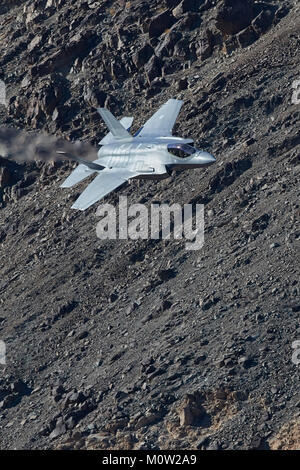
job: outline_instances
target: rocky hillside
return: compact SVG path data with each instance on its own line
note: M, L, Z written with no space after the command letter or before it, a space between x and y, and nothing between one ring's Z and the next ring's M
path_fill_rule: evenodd
M2 449L90 448L108 449L299 449L299 367L292 361L293 341L300 340L299 263L299 177L300 165L299 102L292 86L300 77L299 54L300 9L297 1L208 0L120 1L100 0L9 0L0 5L0 79L6 84L6 106L0 104L0 338L6 345L6 365L0 363L0 445ZM129 202L205 204L205 246L199 251L186 251L185 240L102 241L97 238L95 206L82 213L69 209L86 184L65 191L58 187L74 166L63 162L44 163L61 147L92 159L99 141L107 132L95 108L104 105L118 117L135 115L134 130L170 97L185 100L175 131L179 135L194 138L197 145L215 155L218 163L204 170L178 172L162 182L133 182L109 195L105 201L117 204L120 195L128 195Z

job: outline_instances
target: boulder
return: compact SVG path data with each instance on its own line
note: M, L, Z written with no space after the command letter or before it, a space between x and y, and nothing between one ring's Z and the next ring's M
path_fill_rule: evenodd
M199 14L192 12L189 12L185 13L180 21L180 27L182 31L191 31L196 28L199 24L200 22L200 18Z
M64 423L62 418L60 417L57 421L55 429L51 432L50 436L49 436L51 440L52 440L66 433L66 427Z
M177 58L173 57L169 58L164 60L164 64L162 70L163 77L165 75L172 74L181 70L182 70L183 66L182 61Z
M183 60L189 60L191 57L190 41L187 39L183 39L176 43L176 44L174 48L174 56L175 56Z
M147 78L149 85L154 79L155 78L161 76L162 66L162 64L159 58L155 56L153 56L148 62L145 66L145 70Z
M201 32L198 40L196 44L196 54L198 59L204 60L208 58L212 55L214 42L213 44L213 36L210 30L206 28L206 30Z
M204 2L205 4L205 0L182 0L176 8L174 8L172 12L174 17L178 19L182 17L185 13L193 11L196 11Z
M153 55L154 51L151 45L147 43L138 51L134 54L133 58L133 62L138 69L146 64Z
M94 107L103 107L107 97L107 94L101 90L100 90L95 86L87 84L84 88L84 92L83 97L85 102Z
M274 13L270 10L264 10L260 12L260 14L251 22L252 26L255 31L259 36L265 33L269 28L272 24L274 17Z
M205 415L205 411L202 405L202 394L197 391L191 394L187 394L184 398L178 410L179 418L181 427L190 426L198 424L201 419Z
M217 28L221 31L222 35L225 36L235 34L249 26L253 17L253 0L222 0L217 7L216 24Z
M182 91L187 89L188 87L188 80L185 76L184 78L182 78L178 80L176 85L177 91Z
M176 44L181 38L182 36L180 32L176 31L173 31L171 28L171 31L165 35L163 40L159 43L155 50L155 54L159 57L169 57L173 55L174 48Z
M33 39L29 44L27 47L28 51L31 52L35 49L38 49L41 45L42 39L43 41L43 37L42 35L38 35L33 38Z
M9 186L12 180L12 176L11 173L8 168L4 167L1 167L0 170L0 188L2 189L6 187L7 186Z
M258 35L257 34L252 26L249 26L239 33L238 32L237 39L238 43L240 47L244 48L249 46L250 45L258 39Z
M171 10L165 10L165 11L154 17L152 19L149 25L149 38L156 38L158 37L164 32L168 29L172 27L172 26L176 21L175 17L174 17L170 11Z

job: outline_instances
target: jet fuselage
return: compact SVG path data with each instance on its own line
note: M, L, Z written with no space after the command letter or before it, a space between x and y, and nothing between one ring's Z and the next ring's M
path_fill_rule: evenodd
M189 139L166 137L168 138L154 138L150 140L147 138L137 137L127 142L108 144L100 148L98 152L98 160L94 163L98 163L108 168L124 168L140 172L139 178L154 178L168 176L170 170L175 169L187 169L198 168L211 165L215 162L215 158L207 152L201 151L190 145L193 141ZM171 152L180 153L185 156L176 156ZM187 149L187 152L180 149Z

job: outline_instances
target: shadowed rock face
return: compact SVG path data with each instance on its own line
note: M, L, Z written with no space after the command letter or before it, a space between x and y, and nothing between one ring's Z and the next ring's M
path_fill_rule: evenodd
M249 4L248 16L242 18L241 2L130 1L108 2L51 0L17 3L0 16L0 77L6 84L8 107L0 106L0 267L0 340L6 343L6 365L0 360L0 448L137 449L292 449L298 447L299 409L296 342L299 338L299 168L300 162L299 107L293 100L299 78L298 53L300 24L296 1L277 1ZM75 165L51 160L59 149L92 160L96 158L97 144L107 132L94 107L106 105L117 117L134 116L133 133L169 98L184 100L174 134L194 138L197 146L214 154L218 162L204 170L174 173L164 181L131 182L104 199L118 209L119 196L128 196L128 204L143 203L150 212L151 204L205 204L205 236L203 249L188 252L185 240L99 240L96 234L96 206L81 214L69 208L85 187L85 182L67 191L59 187ZM167 9L173 23L159 35L149 38L149 25ZM216 24L215 3L220 13L225 4L222 35Z
M253 18L253 0L223 0L218 3L217 8L216 25L223 35L230 35L235 34L248 26Z
M12 4L11 9L0 17L2 54L0 61L0 76L8 85L7 106L5 112L0 109L1 119L4 123L66 135L72 139L83 138L87 128L93 126L96 133L101 125L95 112L89 110L100 105L109 106L112 111L119 112L124 104L134 106L136 92L144 94L146 98L157 95L162 88L163 80L158 87L157 79L174 74L194 63L202 63L224 51L227 55L239 48L244 48L252 44L285 16L289 9L289 0L284 3L278 1L271 5L263 3L253 5L250 1L240 2L218 1L215 10L213 2L191 2L187 0L159 5L154 2L116 2L111 8L103 1L94 3L85 1L70 9L67 3L58 1L36 2L18 7L17 3ZM127 99L122 98L126 89Z
M149 38L156 38L158 37L175 23L176 19L175 18L169 10L166 10L152 19L149 26Z

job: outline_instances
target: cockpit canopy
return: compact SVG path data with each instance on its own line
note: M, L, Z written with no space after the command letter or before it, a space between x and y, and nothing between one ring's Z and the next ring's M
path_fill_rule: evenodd
M181 158L185 158L189 157L196 152L196 149L193 147L187 144L169 144L167 148L169 153L170 153L175 156Z

